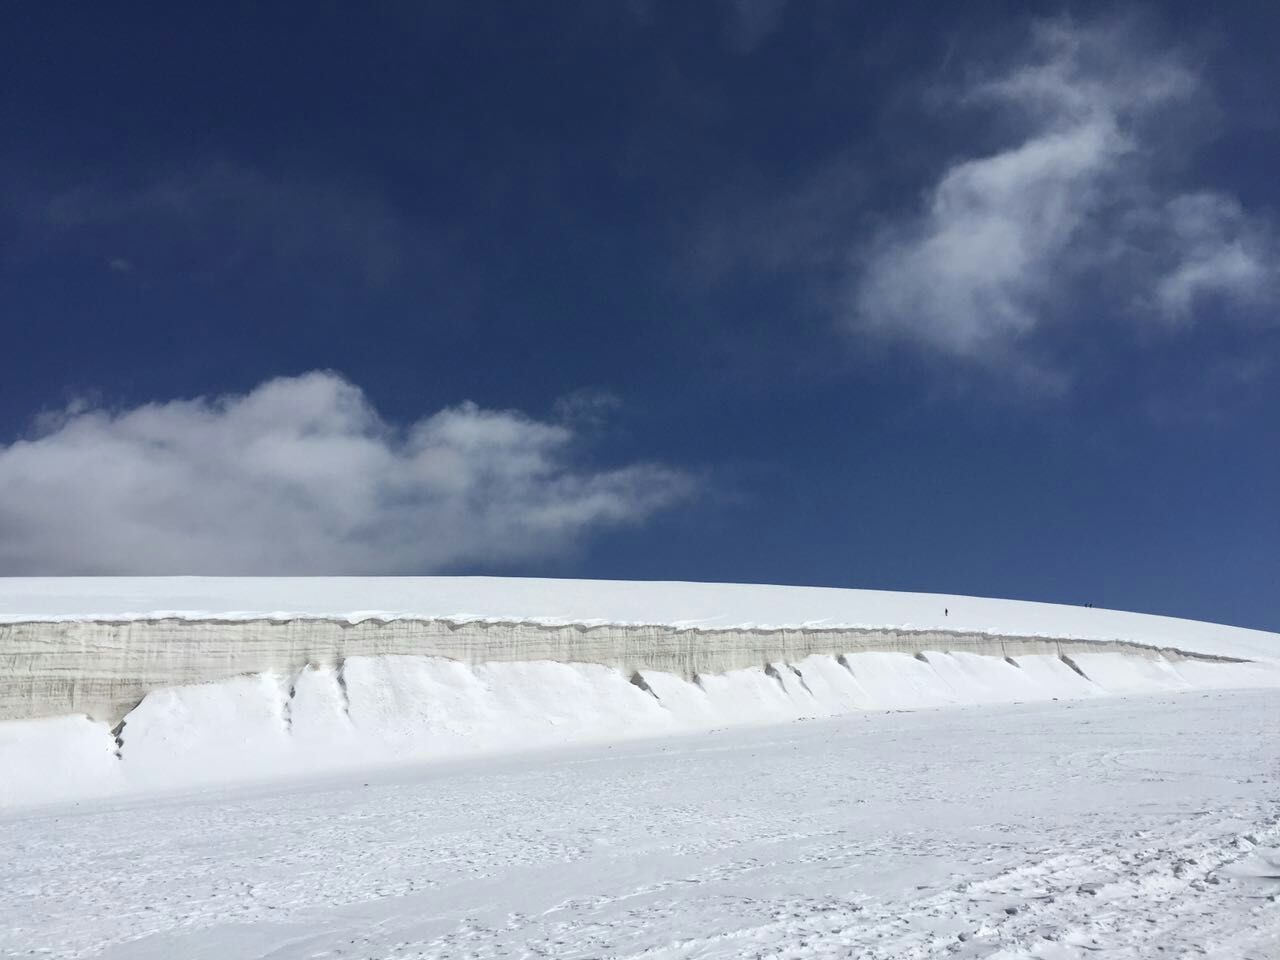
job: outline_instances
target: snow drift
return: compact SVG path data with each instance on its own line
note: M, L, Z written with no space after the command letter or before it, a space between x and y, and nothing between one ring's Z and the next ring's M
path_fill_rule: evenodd
M784 587L430 578L258 580L176 578L155 580L0 580L0 720L0 803L19 803L300 773L588 740L607 740L853 712L1239 686L1280 686L1280 637L1271 634L1127 613L968 598Z

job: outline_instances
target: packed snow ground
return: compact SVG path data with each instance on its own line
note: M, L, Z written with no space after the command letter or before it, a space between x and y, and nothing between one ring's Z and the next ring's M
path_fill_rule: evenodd
M153 960L295 960L540 957L681 960L727 958L1107 957L1203 956L1228 960L1262 960L1280 955L1280 752L1280 716L1273 691L1237 691L859 714L766 727L440 763L268 788L46 808L0 815L0 956Z

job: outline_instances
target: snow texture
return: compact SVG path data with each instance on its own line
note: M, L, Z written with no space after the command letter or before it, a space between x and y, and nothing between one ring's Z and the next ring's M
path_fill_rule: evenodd
M1270 960L1280 954L1279 716L1273 691L1233 691L849 715L774 726L413 766L281 785L117 800L0 813L0 957L50 956L65 960L449 960L529 957L632 960L1026 958L1069 960L1197 956L1217 960ZM456 666L422 664L406 675L370 660L351 676L353 717L395 733L432 710L427 700L409 721L394 702L428 688L441 693L496 681ZM710 681L704 698L675 678L655 677L654 691L689 704L783 717L800 678L784 669ZM663 708L638 686L633 701L612 708L590 692L590 671L555 680L562 697L542 699L535 673L567 667L515 667L507 681L529 692L525 716L564 717L582 693L596 713L652 721ZM977 670L993 689L1006 689L994 666L962 656L932 672L924 662L885 653L853 668L860 676L900 678L900 687L943 698L956 676ZM319 699L293 716L293 734L264 706L239 732L259 737L274 719L279 741L345 723L326 677L307 675ZM165 697L148 709L225 716L228 701L264 704L261 678ZM856 703L862 695L834 661L798 665L814 693L830 684ZM1051 658L1004 666L1048 684L1071 684L1078 674ZM155 739L146 748L173 759L182 745ZM497 723L476 706L467 724Z

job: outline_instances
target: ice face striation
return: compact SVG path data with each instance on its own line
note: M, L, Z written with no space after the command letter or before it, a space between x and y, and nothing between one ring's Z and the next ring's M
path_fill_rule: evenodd
M33 622L0 624L4 668L0 676L0 721L81 713L113 725L151 689L217 681L252 672L291 675L308 665L333 666L350 657L426 656L468 663L545 661L603 665L630 675L647 669L689 678L776 663L792 663L816 654L834 656L858 652L919 654L923 651L961 651L1000 658L1029 654L1074 655L1105 652L1148 658L1196 659L1211 662L1241 660L1140 644L931 630L837 629L685 630L655 625L549 625L528 623L399 619L350 622L326 619L256 620L166 620Z
M170 580L0 580L0 805L260 777L587 740L608 740L851 712L1280 684L1280 637L1255 631L1109 611L979 599L804 588L427 578L396 580L254 580L177 578Z

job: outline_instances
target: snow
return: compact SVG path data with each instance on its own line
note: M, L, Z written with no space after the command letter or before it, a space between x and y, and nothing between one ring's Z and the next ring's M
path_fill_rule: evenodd
M110 960L402 960L518 957L725 960L729 958L1035 958L1061 960L1195 955L1218 960L1265 960L1280 951L1280 815L1279 715L1273 691L1230 691L857 714L708 733L421 764L273 785L0 812L0 955ZM942 697L972 671L993 692L1004 689L999 666L962 657L929 675L926 664L908 657L924 694ZM419 690L487 683L420 664L393 693L370 662L361 678L390 700ZM259 698L259 680L157 703L155 710L225 713L217 698ZM737 691L726 681L724 703L773 710L783 684L760 671ZM799 667L810 687L845 683L836 661ZM1047 658L1006 669L1056 684L1062 662ZM338 723L340 706L324 700L293 725ZM546 704L533 696L522 708L531 716L575 710L572 697ZM405 714L371 701L366 718L391 730ZM193 745L176 737L164 753L171 759ZM467 723L488 723L475 699Z
M1253 686L1280 688L1280 670L1273 665L1172 660L1114 653L1079 655L1074 668L1050 653L1003 658L962 652L903 653L875 651L811 657L689 678L659 670L629 673L600 664L543 660L469 663L434 656L349 656L339 666L308 664L293 674L265 672L152 690L126 716L118 729L77 716L0 724L0 808L243 781L277 779L487 753L530 751L584 742L611 742L737 726L777 724L862 711L906 710L972 704L1085 699L1110 695Z
M228 620L326 618L348 621L405 619L573 624L665 625L684 629L718 630L793 627L893 627L898 629L968 631L1005 635L1107 640L1186 648L1208 654L1280 660L1280 637L1273 633L1172 618L1083 607L943 595L828 588L736 584L454 577L360 578L254 578L178 577L166 578L0 578L0 622L173 618Z
M343 771L485 753L522 751L873 711L1280 685L1280 637L1256 631L1092 609L952 597L768 586L449 578L361 579L155 579L0 580L0 741L0 807ZM1183 653L1245 658L1248 663L1196 659Z
M457 578L336 579L0 579L0 718L0 765L0 955L139 960L166 958L596 958L864 957L1139 958L1155 946L1229 960L1262 960L1280 948L1276 794L1280 635L1100 609L932 595L767 586Z

